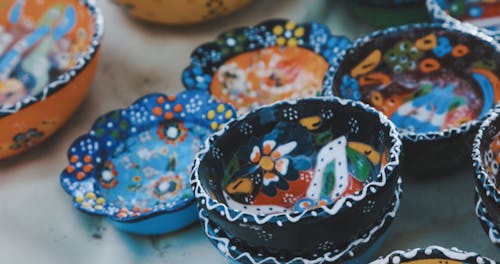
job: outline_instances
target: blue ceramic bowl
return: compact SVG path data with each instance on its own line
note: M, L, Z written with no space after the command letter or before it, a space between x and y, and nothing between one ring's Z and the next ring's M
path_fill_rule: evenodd
M196 197L199 203L200 214L208 236L221 252L230 259L250 263L265 259L272 263L302 263L345 260L349 261L366 253L380 235L374 235L378 230L387 228L399 205L400 179L398 172L401 142L393 124L373 108L359 102L336 98L311 98L294 101L283 101L259 108L229 123L226 128L212 135L205 143L205 148L196 156L191 182Z
M159 234L177 230L194 222L197 218L197 213L195 199L189 187L189 177L193 158L207 136L222 127L224 123L236 114L234 109L229 105L220 103L212 99L209 94L196 91L186 91L174 96L168 96L161 94L150 94L139 99L127 108L113 111L98 118L88 133L78 138L68 150L68 165L61 174L61 185L72 197L73 205L86 213L108 217L112 224L123 231L140 234Z
M299 24L289 20L273 19L251 27L245 27L229 30L219 35L215 41L204 44L195 49L191 55L191 64L183 71L182 80L186 89L206 91L221 101L230 103L237 108L239 113L244 113L258 106L285 99L294 99L315 96L321 94L323 79L328 67L336 53L348 46L351 42L346 38L332 35L327 26L314 22L303 23Z
M324 83L324 95L359 100L371 105L389 117L398 128L403 140L405 152L404 171L412 174L427 175L431 172L440 172L462 163L470 155L472 138L489 110L500 100L499 76L500 72L500 45L490 37L469 28L454 25L438 24L412 24L378 31L359 39L348 49L340 53L331 66Z
M480 128L474 139L473 145L472 156L474 172L474 177L476 193L479 197L476 197L476 212L483 226L487 232L492 242L500 246L500 236L498 232L500 228L500 174L499 169L500 165L500 107L497 107L490 112Z
M464 26L478 27L479 30L493 37L498 40L500 39L500 3L497 1L492 1L480 0L476 1L456 0L426 0L427 8L429 12L435 21L453 24L457 24L461 23L465 24Z
M430 246L426 248L420 248L403 251L401 250L392 252L392 253L385 257L380 257L379 259L372 262L369 264L389 264L412 263L445 263L456 264L460 263L475 264L496 264L497 262L491 259L481 256L477 253L461 251L461 250L455 248L449 249L437 246Z

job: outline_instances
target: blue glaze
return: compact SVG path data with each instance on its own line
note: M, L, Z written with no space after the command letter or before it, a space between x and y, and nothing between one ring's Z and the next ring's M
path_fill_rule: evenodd
M494 91L495 89L489 79L483 75L478 73L473 73L472 76L478 83L483 93L483 106L481 112L479 116L483 118L494 105Z
M185 91L175 96L168 96L161 94L151 94L141 98L126 109L116 110L98 118L89 133L82 136L73 143L68 152L69 165L61 174L61 186L72 196L74 206L83 211L91 214L107 216L113 225L124 231L140 234L160 234L182 228L196 220L196 212L194 197L189 186L190 170L193 157L200 148L201 144L211 132L219 129L232 117L236 115L234 107L214 101L207 92Z
M445 56L451 52L452 51L452 47L449 40L445 37L439 37L438 40L436 48L434 48L433 53L439 58L441 58Z

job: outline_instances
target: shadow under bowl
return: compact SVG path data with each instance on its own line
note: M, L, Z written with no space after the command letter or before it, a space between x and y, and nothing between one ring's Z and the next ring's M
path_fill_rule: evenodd
M250 251L249 256L256 256L260 253L281 262L291 261L296 258L306 261L315 259L322 260L338 258L339 252L347 248L357 239L368 232L389 210L396 191L401 142L393 124L373 108L359 102L335 98L312 98L293 101L284 101L259 108L229 123L225 129L216 133L206 141L204 149L196 156L191 183L202 213L241 249Z
M492 38L465 27L441 24L412 24L378 31L361 38L335 59L324 81L324 95L359 100L369 104L386 115L393 121L400 132L404 146L404 161L402 167L403 173L416 175L448 170L470 157L472 138L489 110L500 100L499 78L500 74L500 47Z

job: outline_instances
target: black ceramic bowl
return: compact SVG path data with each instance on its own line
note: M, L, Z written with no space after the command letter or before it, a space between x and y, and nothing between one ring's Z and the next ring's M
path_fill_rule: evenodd
M404 251L395 251L384 258L380 258L370 263L371 264L418 264L435 264L476 264L496 264L497 262L491 259L481 256L477 253L461 251L455 248L448 249L437 246L430 246L426 248L420 248Z
M358 100L368 103L389 117L398 128L403 139L405 154L404 170L411 173L434 172L448 169L462 162L470 156L472 137L487 113L500 98L499 80L500 72L500 60L499 45L493 39L470 28L440 24L413 24L379 31L358 40L348 49L339 54L330 68L324 83L324 95L331 95Z
M500 244L498 231L500 227L500 160L500 106L490 112L484 122L481 126L474 140L472 154L476 192L479 197L476 197L476 212L483 226L487 231L493 243ZM496 235L494 234L493 230L497 230Z
M394 198L399 193L396 188L399 179L398 171L401 143L396 128L387 118L372 108L359 102L336 98L313 98L294 101L284 101L260 108L229 123L224 130L217 133L207 140L204 149L196 156L191 182L192 188L199 203L200 213L222 232L243 254L250 256L264 256L274 263L298 260L303 262L332 260L337 258L358 239L367 233L394 208Z

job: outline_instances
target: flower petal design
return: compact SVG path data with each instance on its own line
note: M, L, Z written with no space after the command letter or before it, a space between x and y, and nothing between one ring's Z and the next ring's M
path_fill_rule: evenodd
M282 159L278 159L275 163L275 167L276 171L277 171L282 175L286 175L288 170L288 167L290 163L288 159L284 158L280 158Z
M264 185L267 186L271 184L273 182L278 182L279 180L279 176L273 173L269 172L268 172L264 174L263 181Z
M254 146L250 155L250 159L252 163L258 163L260 161L261 155L260 150L258 146Z
M288 154L294 150L297 146L297 142L296 141L293 141L288 143L278 146L273 152L272 155L273 158L278 158Z
M275 147L276 145L276 141L274 140L267 140L263 142L263 148L262 153L265 155L270 155L272 151Z

